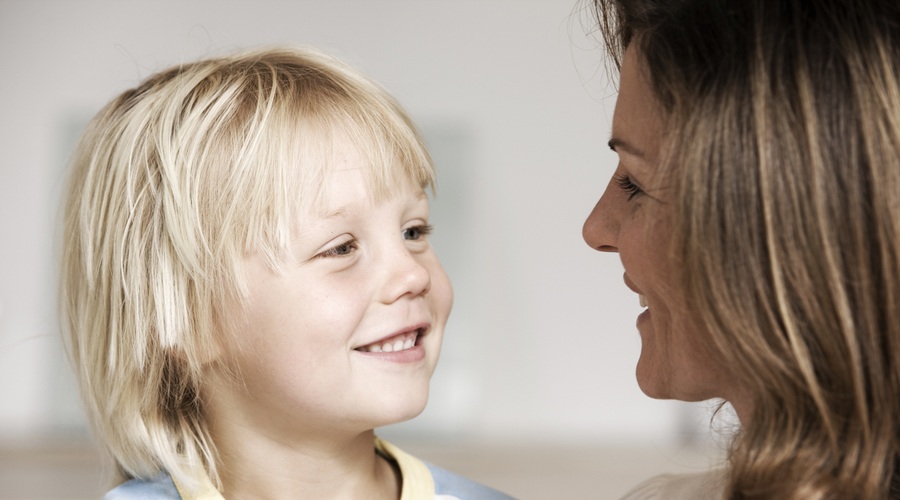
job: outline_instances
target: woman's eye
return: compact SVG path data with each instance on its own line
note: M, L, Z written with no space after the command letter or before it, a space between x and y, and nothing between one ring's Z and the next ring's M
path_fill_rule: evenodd
M339 257L348 255L357 249L357 245L356 240L348 240L326 250L318 255L320 257Z
M622 174L616 174L614 177L614 181L623 192L625 192L629 200L643 193L643 190L631 180L630 176Z
M425 224L423 225L419 225L407 228L403 230L403 240L419 240L424 238L432 232L433 228L431 225Z

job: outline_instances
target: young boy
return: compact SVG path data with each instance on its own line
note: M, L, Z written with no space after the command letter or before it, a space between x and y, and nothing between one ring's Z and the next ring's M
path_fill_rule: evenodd
M424 190L435 181L431 160L407 115L383 89L334 59L310 49L274 49L197 62L158 73L109 103L90 124L76 152L66 208L62 293L67 340L93 426L115 462L123 482L105 498L364 498L368 499L509 498L500 493L420 461L374 436L373 428L415 417L424 407L452 300L451 285L429 244L428 201Z

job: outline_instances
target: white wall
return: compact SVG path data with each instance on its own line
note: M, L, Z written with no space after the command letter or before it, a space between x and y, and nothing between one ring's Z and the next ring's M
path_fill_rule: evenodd
M438 230L435 243L456 285L457 298L429 410L418 420L401 426L397 432L502 440L551 439L579 441L658 440L672 434L686 417L682 405L648 400L639 392L632 375L640 344L634 326L638 299L623 286L618 258L593 252L581 241L581 224L612 173L616 159L605 147L613 102L597 43L585 37L584 14L573 15L576 0L399 0L197 1L0 0L0 369L0 437L29 436L72 427L75 399L57 338L54 246L60 185L69 148L79 126L113 96L154 71L181 61L263 43L310 43L335 53L381 82L396 95L425 130L438 158L442 187L435 208Z

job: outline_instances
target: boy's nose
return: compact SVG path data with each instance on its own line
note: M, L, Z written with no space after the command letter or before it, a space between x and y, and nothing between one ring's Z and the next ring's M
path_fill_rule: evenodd
M383 302L390 303L406 295L417 296L425 293L431 288L431 272L411 254L406 248L396 251L385 263L388 269L388 275Z

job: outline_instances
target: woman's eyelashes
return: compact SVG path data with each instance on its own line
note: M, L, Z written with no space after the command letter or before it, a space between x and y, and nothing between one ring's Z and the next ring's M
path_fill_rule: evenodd
M621 190L627 195L627 199L630 200L643 193L643 191L638 185L634 183L629 175L625 174L614 174L614 181Z

